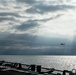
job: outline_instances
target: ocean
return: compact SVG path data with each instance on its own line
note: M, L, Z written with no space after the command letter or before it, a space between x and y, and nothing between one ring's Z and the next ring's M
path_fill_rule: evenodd
M24 64L29 64L30 65L31 64L42 65L42 67L51 68L53 68L61 70L69 70L76 69L76 56L56 56L42 55L0 55L0 61L3 60L13 62L18 62Z

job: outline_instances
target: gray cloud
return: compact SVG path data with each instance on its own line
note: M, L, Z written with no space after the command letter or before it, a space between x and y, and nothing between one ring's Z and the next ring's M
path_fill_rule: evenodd
M34 36L34 35L29 35L29 34L7 34L7 35L3 33L2 36L3 36L2 38L0 37L0 46L16 46L20 44L21 45L22 44L23 46L31 46L31 47L33 46L33 47L35 46L35 47L41 47L41 46L45 46L46 47L46 46L58 46L59 45L59 47L61 42L66 42L67 39L55 38L55 37L54 38L45 38L45 37L41 37L41 36ZM4 39L3 37L5 37ZM9 35L7 36L7 35ZM6 36L5 36L6 35Z
M37 20L34 21L44 22L48 22L47 21L55 19L60 17L64 14L58 14L49 18Z
M35 36L30 35L26 34L11 34L9 35L4 39L2 39L4 38L0 39L0 54L65 54L65 51L64 50L66 46L63 46L63 47L59 44L64 41L66 42L67 39L55 38L47 38ZM40 40L37 39L38 37L39 39ZM67 43L66 44L67 46Z
M18 13L8 12L0 12L0 16L10 16L21 17Z
M29 4L35 4L36 2L36 0L16 0L17 2Z
M21 31L27 30L31 28L37 27L39 25L37 21L35 20L29 20L23 23L19 26L15 27L19 30L23 30Z
M7 17L2 18L4 17L0 18L0 22L5 21L12 21L10 20L14 21L16 20L12 17L9 18Z
M31 6L31 8L28 8L25 12L29 13L30 14L44 14L49 12L53 12L60 11L68 9L74 9L76 7L72 5L47 5L41 4L39 5Z
M17 19L22 17L17 13L13 12L0 12L0 22L3 22L8 21L6 22L11 21L15 22L16 21L16 17ZM9 25L9 24L8 23L8 25Z
M29 14L44 14L50 12L62 11L62 10L66 10L66 9L73 9L73 8L76 8L75 6L72 5L66 5L66 4L63 4L64 1L63 0L62 1L61 0L55 1L55 0L54 1L51 1L52 0L48 1L48 2L50 2L50 3L54 2L55 4L51 4L49 5L47 3L44 3L44 2L47 2L47 1L43 1L43 0L16 0L16 1L21 3L29 4L29 6L32 6L26 10L25 10L25 12L29 13ZM58 3L62 3L62 4L58 4ZM69 2L68 0L66 2ZM59 2L57 3L57 2ZM57 4L56 4L57 3Z
M47 22L47 21L55 19L63 15L64 14L57 14L56 16L44 19L39 19L41 20L36 19L34 20L30 20L30 19L18 26L16 26L16 30L17 29L22 31L31 29L35 27L38 27L39 25L39 23L43 22Z

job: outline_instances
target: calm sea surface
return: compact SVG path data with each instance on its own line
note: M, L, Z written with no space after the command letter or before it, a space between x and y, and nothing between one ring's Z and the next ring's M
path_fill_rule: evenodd
M31 56L27 55L0 55L0 60L2 60L14 62L19 62L25 64L23 63L28 64L33 64L42 65L44 67L51 68L60 69L65 70L63 69L72 70L74 67L76 70L76 56L44 56L40 55L42 56L38 55L40 56L34 55L29 55Z

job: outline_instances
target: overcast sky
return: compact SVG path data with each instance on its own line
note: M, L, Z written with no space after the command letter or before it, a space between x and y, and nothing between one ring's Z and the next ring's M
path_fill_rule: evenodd
M76 29L76 0L0 0L0 54L39 54L56 55L73 54L71 55L76 54L76 46L75 48L76 42L76 35L75 37ZM65 45L61 45L61 43L65 43Z

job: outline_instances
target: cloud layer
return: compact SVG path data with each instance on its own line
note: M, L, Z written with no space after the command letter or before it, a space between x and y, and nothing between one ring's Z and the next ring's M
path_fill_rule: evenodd
M75 24L76 24L75 19L76 19L75 17L76 7L72 0L64 0L66 1L60 0L27 0L1 0L0 3L0 54L33 54L70 54L71 50L71 46L70 46L72 42L73 34L76 29ZM66 46L60 46L61 41L62 42L66 42ZM69 49L68 50L68 51L65 50Z

